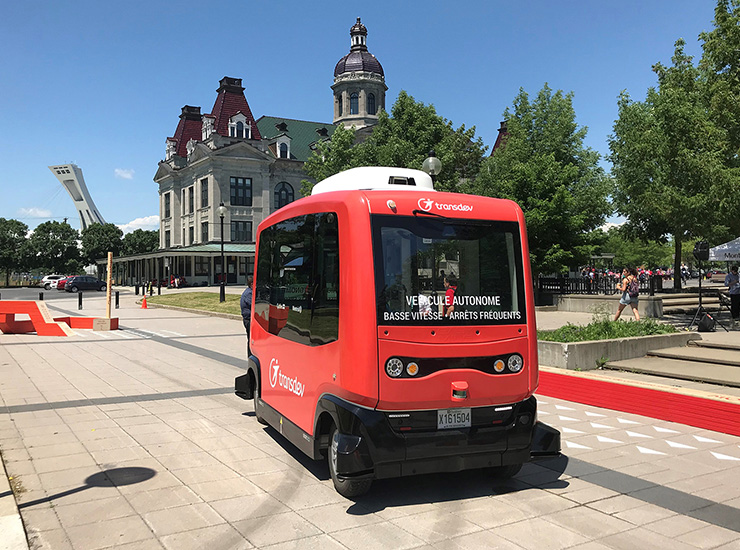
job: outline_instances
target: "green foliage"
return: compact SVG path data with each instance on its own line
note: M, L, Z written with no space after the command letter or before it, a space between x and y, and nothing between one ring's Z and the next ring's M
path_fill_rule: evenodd
M568 342L596 341L601 340L675 333L676 329L672 325L659 323L652 319L646 319L638 321L613 321L608 319L596 320L585 326L569 324L552 331L538 331L538 339L543 341Z
M122 248L122 240L123 232L115 225L111 223L104 224L92 224L81 231L82 259L87 265L94 264L96 260L107 258L108 252L112 252L114 256L118 256Z
M692 237L707 236L718 222L718 201L725 191L726 175L723 164L727 142L726 132L714 123L706 102L706 87L690 56L684 54L684 40L677 40L671 68L657 63L653 68L658 77L658 88L649 88L645 102L633 102L625 91L619 98L619 117L614 126L614 134L609 141L616 188L614 200L618 212L628 218L627 231L646 239L659 241L671 236L675 247L675 270L679 270L683 242ZM681 278L675 278L674 286L680 288Z
M0 271L4 271L6 276L5 287L9 286L10 276L11 271L20 271L28 269L31 265L31 259L30 250L27 237L28 229L27 225L17 220L11 219L0 218Z
M649 268L670 266L672 262L672 246L667 242L648 241L636 237L629 232L627 228L621 226L610 228L607 232L603 232L603 237L599 240L598 253L615 253L613 264L616 269L625 266L644 266Z
M699 64L699 68L706 83L706 96L712 121L727 133L728 146L723 150L723 161L728 170L728 189L737 190L740 183L740 66L738 55L740 48L740 0L717 0L713 22L715 27L712 31L701 33L699 37L703 42L703 54ZM740 201L737 200L736 191L731 191L718 196L717 209L721 216L717 229L718 234L705 236L715 243L723 242L740 234Z
M37 226L30 238L30 246L33 259L34 267L42 268L46 271L60 274L81 272L82 267L80 253L78 246L79 233L66 222L48 221Z
M442 170L436 180L435 186L438 190L457 191L461 182L475 177L480 167L485 149L482 140L475 137L475 128L466 129L464 125L454 130L451 122L438 115L433 105L425 105L401 90L390 114L381 110L378 121L365 141L357 144L355 131L338 127L330 142L322 142L304 167L308 175L316 181L350 168L361 166L393 166L420 169L423 161L433 149L442 163ZM302 183L303 195L309 194L313 184L305 179Z
M572 103L573 93L553 92L546 83L533 102L522 88L511 109L507 108L504 115L507 124L508 136L503 146L482 164L478 177L464 190L477 194L515 200L524 211L529 239L529 247L534 274L558 272L585 262L594 246L590 232L603 224L611 209L608 199L612 184L598 164L599 154L582 144L588 129L578 127Z
M137 229L123 236L122 242L121 255L127 255L142 254L156 251L159 247L159 232L156 230L147 230Z

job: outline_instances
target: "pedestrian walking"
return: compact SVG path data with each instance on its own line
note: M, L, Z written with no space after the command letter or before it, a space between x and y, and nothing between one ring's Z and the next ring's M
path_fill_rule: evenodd
M732 324L734 328L737 328L740 323L740 277L738 274L738 266L733 266L725 278L724 284L728 287L731 305L730 307L732 319Z
M253 292L253 275L247 275L246 283L247 285L241 296L240 302L240 306L242 317L247 336L247 358L250 354L250 328L252 304Z

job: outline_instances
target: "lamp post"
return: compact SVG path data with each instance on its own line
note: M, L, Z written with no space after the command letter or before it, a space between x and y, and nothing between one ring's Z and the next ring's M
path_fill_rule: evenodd
M427 173L431 177L433 184L436 183L436 178L439 174L442 168L442 164L440 160L436 157L434 150L429 152L429 156L423 161L422 166L422 170Z
M224 217L227 212L227 208L225 207L222 201L216 210L220 218L221 236L221 270L220 293L220 302L225 302L225 280L226 274L224 252Z

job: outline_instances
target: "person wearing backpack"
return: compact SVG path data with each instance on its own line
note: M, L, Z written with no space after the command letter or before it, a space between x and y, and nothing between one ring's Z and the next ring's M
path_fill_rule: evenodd
M637 276L637 270L633 268L624 268L622 274L623 278L621 283L617 284L617 289L622 292L622 296L619 302L619 306L614 318L615 322L619 318L622 312L628 304L631 308L636 321L640 320L638 309L639 301L639 280Z

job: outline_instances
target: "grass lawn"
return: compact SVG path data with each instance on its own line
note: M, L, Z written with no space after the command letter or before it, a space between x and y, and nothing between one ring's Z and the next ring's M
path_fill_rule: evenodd
M222 303L219 300L219 293L203 292L187 292L183 293L177 293L147 297L147 303L166 305L210 312L241 315L240 306L240 295L234 294L225 294L226 301Z
M569 324L552 331L538 331L538 339L543 341L568 342L577 342L645 336L660 334L668 334L677 332L676 328L668 324L661 324L652 319L648 319L637 321L613 321L608 319L595 321L585 326Z

